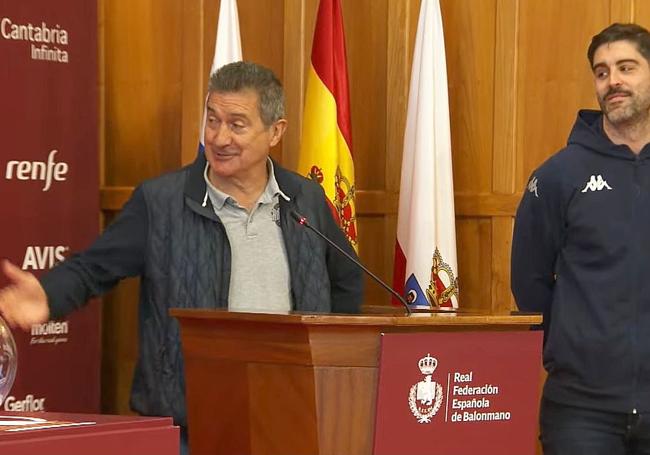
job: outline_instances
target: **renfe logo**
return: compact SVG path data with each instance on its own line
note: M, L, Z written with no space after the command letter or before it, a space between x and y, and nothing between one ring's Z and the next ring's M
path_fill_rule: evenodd
M69 249L69 247L63 246L28 246L26 249L24 258L21 269L26 270L44 270L52 268L57 263L66 260L64 255Z
M58 150L51 150L48 156L47 162L32 161L21 161L13 160L8 162L5 175L7 180L12 180L14 177L19 180L40 180L45 182L42 191L47 191L51 188L52 180L59 181L65 181L69 167L67 163L63 162L55 163L54 158Z

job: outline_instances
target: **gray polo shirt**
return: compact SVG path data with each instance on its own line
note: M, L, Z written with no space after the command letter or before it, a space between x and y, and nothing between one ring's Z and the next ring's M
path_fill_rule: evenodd
M274 175L272 162L269 158L267 167L269 174L267 186L250 212L243 207L232 197L214 187L208 177L209 164L205 167L204 176L207 186L207 192L216 214L224 225L231 249L231 274L229 290L229 310L248 312L286 312L291 310L290 279L288 260L280 225L279 210L279 197L288 198L280 189Z

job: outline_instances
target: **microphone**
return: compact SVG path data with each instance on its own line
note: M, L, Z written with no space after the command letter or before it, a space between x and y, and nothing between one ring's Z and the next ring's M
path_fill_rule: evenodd
M360 268L376 282L382 287L393 295L404 307L409 316L412 312L406 300L391 287L389 286L360 262L325 235L309 223L306 217L303 216L294 210L290 210L291 217L295 219L299 224L309 229L332 246L357 266Z

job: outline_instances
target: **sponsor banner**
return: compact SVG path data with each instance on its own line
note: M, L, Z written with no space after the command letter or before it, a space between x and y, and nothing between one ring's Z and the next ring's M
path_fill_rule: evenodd
M5 71L0 71L0 96L3 101L3 133L0 141L0 256L39 276L75 252L87 247L98 233L99 205L98 201L97 58L97 17L96 2L83 0L31 0L27 2L0 0L0 61L11 62ZM66 319L33 326L29 332L13 329L18 353L18 366L15 384L0 407L3 411L31 411L99 412L100 306L95 302ZM5 277L0 277L0 287L7 284Z
M374 455L405 453L459 455L491 454L508 455L535 455L540 389L542 332L475 332L408 334L385 334L382 338L379 376Z

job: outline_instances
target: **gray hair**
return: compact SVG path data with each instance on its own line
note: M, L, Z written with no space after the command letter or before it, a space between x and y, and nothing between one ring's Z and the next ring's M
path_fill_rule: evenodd
M231 93L246 90L253 90L257 93L259 102L259 112L262 122L268 127L284 117L284 95L281 83L270 69L251 62L241 61L224 65L211 75L208 87L209 92Z

